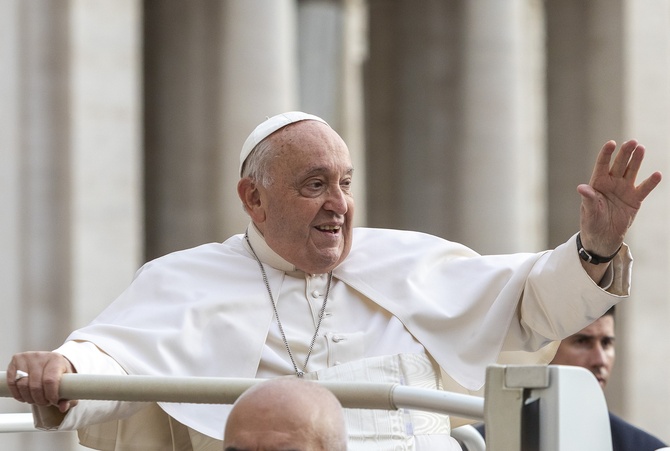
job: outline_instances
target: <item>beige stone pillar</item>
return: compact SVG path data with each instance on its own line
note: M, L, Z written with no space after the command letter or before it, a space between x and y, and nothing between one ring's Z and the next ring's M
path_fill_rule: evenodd
M139 167L140 157L139 128L140 33L138 27L140 15L139 0L69 1L3 1L0 5L3 71L0 77L2 131L2 228L3 274L4 299L2 365L6 365L11 354L24 350L48 350L59 345L72 328L87 322L125 288L138 264L141 247L141 229ZM9 434L0 436L0 449L80 449L73 433L53 434ZM15 412L26 408L8 400L2 407Z
M620 143L627 139L636 138L647 146L648 152L638 179L646 178L654 169L670 174L668 151L670 144L667 132L670 121L670 97L668 81L670 48L668 3L649 0L633 0L584 2L577 0L557 0L547 2L548 37L550 212L550 233L552 246L578 227L580 197L575 192L576 184L588 182L597 152L606 140L613 139ZM627 237L635 259L632 297L617 308L617 362L606 392L609 408L624 418L670 442L665 423L670 397L667 381L670 369L664 357L668 355L670 308L667 300L669 265L667 232L669 217L667 179L648 198Z
M220 155L226 150L220 143L219 131L222 126L220 101L222 56L220 37L225 25L222 9L228 2L198 0L194 1L144 2L144 106L146 258L150 259L177 250L227 238L219 233L219 212L225 209L219 191L219 181L222 177L219 168Z
M544 125L544 88L543 3L535 0L521 0L501 2L496 0L463 1L464 14L462 64L462 100L463 120L458 158L459 230L462 241L483 253L493 253L538 250L545 248Z
M21 312L22 318L17 328L22 331L22 349L40 349L57 345L70 328L71 313L69 288L71 269L69 222L69 142L68 55L67 2L43 2L21 3L19 9L19 87L18 122L20 170L21 176L17 216L20 222L20 252L19 271Z
M623 116L625 109L622 96L623 72L621 28L622 24L620 2L608 0L588 2L577 0L554 0L547 2L547 45L548 115L549 219L548 226L550 247L556 246L578 230L580 197L576 192L577 184L588 182L598 152L605 141L612 138L619 142L623 139Z
M620 413L635 424L661 437L666 443L670 443L670 431L667 426L670 413L670 326L670 233L670 124L670 3L650 0L626 0L622 11L625 67L624 102L625 136L638 138L648 149L640 178L646 177L654 170L661 170L666 178L645 203L628 236L636 260L633 278L633 291L631 299L621 310L618 320L621 329L617 341L620 354L619 367L624 388Z
M0 330L14 332L20 317L20 286L21 238L20 195L21 191L20 178L21 160L19 126L20 122L19 93L19 35L18 31L19 13L18 0L1 0L0 5L0 60L4 62L3 69L0 73L0 162L0 223L0 253L3 257L0 261L0 284L3 288L3 298L4 314L0 316ZM13 350L19 349L20 339L15 333L5 333L0 350L0 367L8 362Z
M218 215L219 233L223 237L242 232L250 220L243 210L235 189L239 178L239 153L244 141L253 128L269 116L299 108L297 70L296 21L297 7L294 0L231 0L223 3L222 26L224 31L221 40L221 88L219 102L221 115L218 121L220 161L218 168L219 178L217 186L221 201L218 205L212 205Z
M370 226L418 230L457 240L459 216L455 207L459 194L457 156L459 152L458 133L460 126L460 53L458 47L462 24L461 11L456 2L393 2L380 0L369 2L369 56L366 62L366 107L367 217Z
M70 218L72 326L76 328L86 324L126 287L143 258L143 218L141 116L142 109L141 88L142 61L141 4L140 0L107 0L91 2L87 0L71 0L69 17L70 39L69 59L70 115L69 133L70 137Z
M363 226L366 222L366 210L365 167L363 68L367 54L367 8L364 0L350 0L335 2L328 0L303 0L299 2L298 17L298 55L300 108L323 118L342 136L349 148L355 169L353 186L356 203L355 224Z
M339 125L342 135L346 141L350 150L355 170L354 177L354 194L356 198L356 206L355 225L367 225L367 176L365 134L366 124L364 114L364 101L365 97L363 73L368 54L368 9L366 0L347 0L344 4L345 23L344 21L343 44L344 53L341 65L342 105L340 111L340 118Z
M3 64L2 78L3 100L0 109L3 118L2 151L8 165L3 170L4 182L2 223L8 234L2 233L3 250L8 251L7 268L3 268L3 277L7 277L8 297L3 303L9 314L3 328L2 355L4 368L13 353L31 349L48 349L58 344L70 325L70 311L68 286L69 274L67 223L67 132L67 113L66 86L67 10L64 2L19 2L3 1L0 7L3 23L1 31ZM71 433L51 438L48 442L33 434L1 434L0 449L39 449L52 447L68 449L74 441ZM10 400L2 400L3 412L26 412L26 407Z
M0 162L0 241L0 284L3 288L3 313L0 317L0 327L3 336L0 347L0 368L5 368L13 354L23 346L20 332L21 306L21 263L22 259L20 199L21 193L20 175L21 161L20 136L18 129L20 122L20 103L19 88L20 84L19 13L19 0L0 0L0 59L3 63L0 73ZM13 434L4 434L0 438L0 447L4 449L21 449L21 438ZM11 412L26 412L27 408L12 400L2 398L0 402L0 413Z

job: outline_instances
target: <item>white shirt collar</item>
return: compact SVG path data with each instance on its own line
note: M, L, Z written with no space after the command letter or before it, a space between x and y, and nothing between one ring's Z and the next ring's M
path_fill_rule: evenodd
M254 224L251 222L247 228L247 234L252 247L258 257L264 264L268 264L276 269L289 273L297 271L296 267L271 249L260 232ZM244 246L248 246L246 242Z

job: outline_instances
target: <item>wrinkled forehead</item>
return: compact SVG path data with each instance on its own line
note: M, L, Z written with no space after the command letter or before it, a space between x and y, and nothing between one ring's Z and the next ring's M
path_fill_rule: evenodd
M305 121L296 124L292 124L276 132L266 140L272 143L272 157L274 161L270 169L289 166L292 173L311 172L336 173L340 176L353 172L352 161L347 146L339 135L330 128L320 123L311 121Z

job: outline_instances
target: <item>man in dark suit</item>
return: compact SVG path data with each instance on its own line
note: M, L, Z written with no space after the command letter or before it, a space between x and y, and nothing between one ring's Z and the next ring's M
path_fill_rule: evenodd
M611 307L604 315L587 327L561 341L560 345L554 358L550 363L557 365L580 366L586 368L594 374L600 385L604 389L611 374L615 359L615 308ZM625 421L609 412L613 451L654 451L668 446L657 438ZM483 424L475 426L480 433L485 434Z
M604 389L611 374L615 359L615 310L613 306L609 311L593 323L575 334L562 341L551 364L562 365L580 366L589 370L594 374L602 388ZM653 451L667 446L657 438L616 416L609 412L613 446L613 451Z

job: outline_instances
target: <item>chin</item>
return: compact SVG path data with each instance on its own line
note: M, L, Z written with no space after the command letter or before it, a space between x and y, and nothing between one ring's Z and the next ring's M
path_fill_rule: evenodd
M340 263L340 258L336 259L330 259L322 261L317 264L313 266L314 271L311 271L312 274L323 274L327 273L331 271Z

